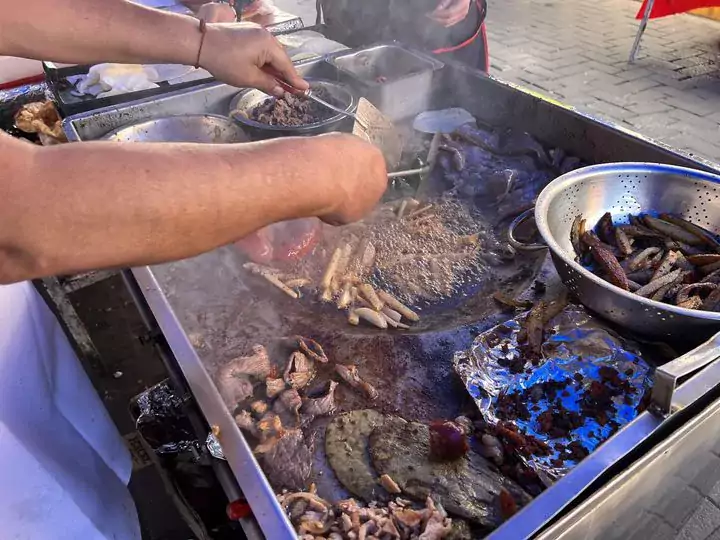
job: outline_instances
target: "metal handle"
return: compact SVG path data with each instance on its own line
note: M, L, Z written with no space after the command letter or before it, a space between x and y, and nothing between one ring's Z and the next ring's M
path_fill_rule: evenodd
M423 167L412 169L398 171L392 172L387 174L388 178L394 178L407 176L420 175L430 172L430 166L423 166Z
M682 408L680 404L673 404L673 399L678 380L720 359L720 332L696 348L682 356L659 367L655 371L652 394L652 402L656 409L663 415L668 415Z
M543 243L532 243L530 244L521 242L515 238L515 230L523 223L530 218L534 216L534 208L530 208L519 215L511 222L508 228L508 243L514 248L519 251L532 252L547 249L547 246Z

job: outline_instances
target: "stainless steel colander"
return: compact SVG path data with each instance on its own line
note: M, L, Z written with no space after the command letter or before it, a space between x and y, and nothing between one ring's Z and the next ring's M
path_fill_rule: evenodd
M580 301L596 313L633 331L660 339L682 339L699 342L720 329L720 313L686 309L650 300L623 290L596 276L575 262L575 254L570 241L571 224L577 215L582 215L589 224L595 224L605 212L611 212L615 222L626 222L629 214L664 212L676 214L715 233L720 233L720 176L696 170L674 166L645 163L618 163L586 167L561 176L549 184L538 197L534 213L539 233L550 250L554 264L563 282ZM525 245L525 249L539 247Z

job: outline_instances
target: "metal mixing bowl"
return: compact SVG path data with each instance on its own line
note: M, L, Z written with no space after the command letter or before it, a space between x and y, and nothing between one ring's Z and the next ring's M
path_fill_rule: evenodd
M120 142L181 142L215 144L222 144L248 142L249 138L240 126L228 118L219 115L199 114L197 115L182 115L163 117L145 121L120 128L104 136L102 140L108 140Z
M714 233L720 233L720 176L696 170L674 166L644 163L619 163L586 167L561 176L549 184L538 197L535 209L535 218L539 233L549 248L556 268L565 285L591 310L623 327L645 335L663 339L680 339L698 341L720 330L720 313L685 309L644 298L616 287L590 272L575 261L575 255L570 239L571 226L576 216L581 215L587 219L588 226L595 224L605 212L611 212L615 222L627 222L628 214L667 212L678 215Z
M274 126L252 120L249 115L253 109L270 97L262 91L254 89L247 89L242 91L231 100L229 110L229 116L241 124L246 130L257 138L267 138L285 136L312 135L336 131L351 130L354 120L338 113L320 122L299 126ZM331 96L334 102L345 105L344 110L351 112L356 112L358 103L355 94L348 85L337 82L317 79L306 79L314 90L321 88Z

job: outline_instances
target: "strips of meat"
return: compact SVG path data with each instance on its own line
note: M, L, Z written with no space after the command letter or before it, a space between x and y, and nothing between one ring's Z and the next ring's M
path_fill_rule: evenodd
M646 298L687 308L720 311L720 293L715 293L720 285L720 239L709 231L678 217L662 213L659 218L647 215L629 216L630 225L614 225L610 213L605 213L593 231L589 230L577 237L583 221L581 216L576 217L570 230L570 240L575 251L580 250L579 262L604 279L624 289Z
M313 398L305 398L302 408L302 413L312 416L323 416L331 414L335 411L336 407L335 398L334 394L338 383L330 380L326 387L325 393L319 397Z
M613 224L612 215L607 211L600 219L598 223L596 228L598 237L604 242L609 245L614 245L615 241L615 229Z
M266 349L260 345L254 345L252 354L248 356L235 358L220 368L216 381L218 389L226 405L232 410L241 402L251 398L253 394L253 385L251 379L256 378L265 378L271 371L272 367Z
M312 360L322 363L327 363L329 360L321 345L314 340L301 336L297 335L283 341L284 343L291 348L298 349Z
M353 365L347 365L337 364L335 367L336 373L349 385L353 388L357 389L369 399L374 401L378 396L378 392L373 386L362 379L358 372L357 366Z
M669 237L674 240L693 246L703 245L704 241L681 227L672 223L646 215L643 218L644 223L650 228L663 235Z
M720 263L720 254L700 254L696 255L692 255L687 257L688 261L693 264L702 267L715 264L716 263Z
M661 248L655 247L649 247L640 251L629 260L627 267L630 272L634 272L641 269L646 269L648 265L650 258L662 252Z
M615 242L621 254L625 257L629 256L633 251L631 240L623 230L619 228L615 228Z
M235 375L243 375L255 378L263 378L269 375L272 368L267 351L262 345L254 345L252 349L252 354L248 356L240 357L234 359L224 366L222 370L229 370Z
M650 281L654 281L667 274L668 274L675 265L678 259L678 253L673 251L668 251L666 255L665 255L656 269Z
M611 250L601 244L592 233L587 232L583 235L582 240L588 247L593 258L607 276L607 278L610 282L626 291L629 290L629 286L627 277L619 262Z
M682 269L678 269L666 275L651 282L635 292L635 294L642 296L647 297L658 291L658 290L666 285L673 283L682 273Z
M283 376L284 381L292 387L300 389L306 387L315 375L315 369L313 361L301 352L295 350L291 355Z
M711 233L705 229L699 226L689 222L679 217L664 213L660 215L663 220L678 226L689 232L701 240L706 245L715 251L720 253L720 241Z

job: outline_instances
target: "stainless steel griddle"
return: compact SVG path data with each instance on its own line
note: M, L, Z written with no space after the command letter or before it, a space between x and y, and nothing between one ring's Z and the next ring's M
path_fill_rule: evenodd
M362 355L374 376L396 381L397 395L388 394L389 386L381 388L381 409L390 413L412 410L417 420L456 416L461 405L462 388L452 373L451 354L471 341L474 333L494 325L503 317L490 302L478 302L458 319L439 318L422 333L392 334L366 330L349 330L343 321L318 324L318 319L291 307L283 312L267 301L268 294L258 295L240 265L239 255L230 248L222 248L193 259L132 270L144 300L157 321L179 367L208 423L217 427L224 454L266 538L276 540L295 538L295 533L276 500L275 495L213 383L212 376L220 364L244 352L254 343L269 343L281 335L306 334L322 342L329 354L341 362ZM465 67L450 63L434 74L430 108L464 107L488 126L514 127L530 133L549 147L559 147L589 163L616 161L654 161L687 166L718 172L716 165L674 153L671 149ZM522 538L534 535L604 480L653 444L683 420L683 412L669 416L652 412L643 413L493 534L493 538ZM127 104L119 108L104 109L66 119L65 126L70 140L94 140L125 124L157 116L188 113L223 113L237 89L215 83L184 91L171 93L157 99ZM702 404L720 382L720 367L710 366L680 386L674 398L677 406L687 411ZM514 284L517 291L528 287L539 274L551 288L559 282L543 257L526 260L527 273ZM306 76L341 78L328 61L316 60L299 65Z

